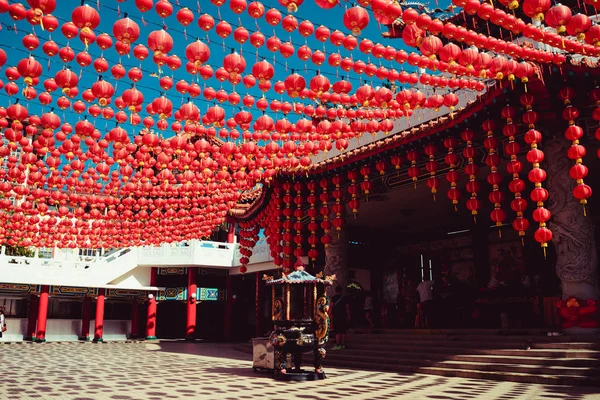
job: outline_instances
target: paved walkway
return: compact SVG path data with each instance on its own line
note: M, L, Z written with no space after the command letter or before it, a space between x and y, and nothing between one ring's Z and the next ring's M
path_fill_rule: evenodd
M397 399L468 400L515 400L519 399L578 400L600 399L600 388L552 386L506 382L497 382L468 379L326 368L328 380L309 383L286 383L276 382L263 373L254 373L247 355L234 351L231 345L169 342L145 343L69 343L21 344L0 344L0 399L122 399L168 400L173 399L232 399L306 399L325 400L346 399L393 400Z

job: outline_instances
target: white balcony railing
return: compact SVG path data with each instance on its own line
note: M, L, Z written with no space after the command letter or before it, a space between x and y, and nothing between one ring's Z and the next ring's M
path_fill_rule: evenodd
M153 247L133 247L110 252L102 256L80 256L77 250L65 249L55 249L53 258L7 256L3 247L0 253L0 283L17 283L96 287L101 287L121 284L125 286L135 283L131 288L149 285L148 267L186 267L193 266L215 268L233 268L239 266L239 245L206 241L191 241L187 242ZM272 262L266 241L262 239L256 244L249 265Z

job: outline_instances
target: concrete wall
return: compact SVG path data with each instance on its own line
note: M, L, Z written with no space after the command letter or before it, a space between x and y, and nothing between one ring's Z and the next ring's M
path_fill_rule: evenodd
M81 331L81 319L48 319L47 324L46 341L76 341ZM103 340L125 340L127 335L130 330L130 321L126 320L104 320ZM22 341L26 334L27 326L27 318L9 318L6 319L7 329L0 341ZM95 322L93 319L90 323L90 337L93 338Z

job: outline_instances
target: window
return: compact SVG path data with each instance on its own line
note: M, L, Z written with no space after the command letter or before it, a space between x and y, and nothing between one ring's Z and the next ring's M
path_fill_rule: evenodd
M52 249L50 248L40 248L38 254L39 254L39 258L43 258L48 259L52 258Z
M79 249L79 255L85 257L91 257L100 256L101 254L101 249Z

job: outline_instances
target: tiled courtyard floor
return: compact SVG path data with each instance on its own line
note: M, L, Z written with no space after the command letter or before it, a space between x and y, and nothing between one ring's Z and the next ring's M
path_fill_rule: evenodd
M142 399L157 400L180 399L263 399L366 399L373 400L396 399L469 400L495 399L504 400L523 399L582 400L600 399L600 388L551 386L506 382L481 381L469 379L338 369L325 369L329 379L314 383L277 383L263 373L253 373L249 356L233 350L231 345L200 343L157 342L153 343L114 343L98 344L86 343L0 344L0 399Z

